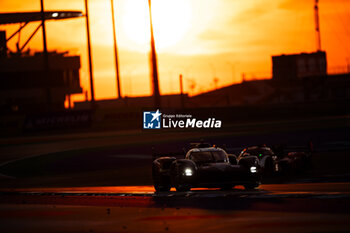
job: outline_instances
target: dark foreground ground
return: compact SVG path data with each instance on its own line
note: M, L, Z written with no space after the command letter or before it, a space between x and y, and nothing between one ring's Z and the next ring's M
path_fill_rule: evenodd
M349 116L340 117L252 123L231 125L219 131L181 131L155 132L133 131L84 133L74 134L40 135L0 139L0 232L214 232L335 232L339 233L350 232L350 172L349 165L350 159ZM306 172L274 177L266 180L259 190L246 191L238 187L230 191L199 189L183 193L172 192L166 193L155 193L151 185L151 170L152 154L183 157L183 148L187 143L202 140L226 147L231 153L237 153L245 146L261 144L283 144L293 148L304 148L309 141L313 142L315 150L312 157L312 168Z
M214 189L199 189L184 193L171 192L158 194L153 192L153 188L148 186L128 187L91 187L69 188L46 188L1 190L0 211L0 224L3 232L214 232L346 232L350 232L350 226L348 221L350 217L350 183L314 183L312 184L296 184L262 185L259 190L245 191L239 187L230 191L222 191Z

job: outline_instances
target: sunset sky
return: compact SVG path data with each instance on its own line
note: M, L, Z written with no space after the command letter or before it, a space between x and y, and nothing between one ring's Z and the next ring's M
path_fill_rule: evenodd
M218 87L242 82L242 73L246 74L246 79L271 77L271 55L305 52L312 52L316 50L316 43L314 27L314 0L309 0L152 0L156 48L157 46L161 94L179 93L179 73L184 75L185 92L195 94L214 89L214 78L218 78ZM114 0L116 15L116 25L119 54L122 91L123 96L150 95L149 48L149 32L147 0ZM112 98L116 97L112 25L111 20L110 0L89 0L95 93L97 99ZM345 71L350 60L350 29L347 24L350 20L350 0L319 0L322 48L327 51L329 72ZM86 43L85 18L58 21L47 21L48 50L68 51L72 54L82 55L81 83L85 91L89 89ZM40 11L40 0L0 0L0 12ZM45 10L84 10L84 0L45 0ZM28 46L33 50L42 50L41 31L34 38ZM9 36L19 25L11 26L0 26L0 30L6 30ZM31 23L21 36L30 34L39 23ZM13 51L17 40L13 39L9 46ZM77 100L84 99L83 94L73 98Z

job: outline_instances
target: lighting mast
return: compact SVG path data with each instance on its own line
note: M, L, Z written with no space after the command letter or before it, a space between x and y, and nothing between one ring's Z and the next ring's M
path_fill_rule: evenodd
M119 65L118 60L118 52L117 47L116 34L115 23L114 4L114 0L111 0L112 19L113 35L114 52L115 56L115 62L116 76L117 88L118 98L122 98L121 90L120 79Z
M89 72L90 83L91 99L91 107L94 108L95 106L95 101L94 86L93 77L92 58L91 44L90 35L89 17L88 12L88 0L85 0L85 14L86 22L87 40L88 54Z
M321 51L321 36L320 32L319 15L319 10L318 6L319 0L315 0L315 4L314 8L315 14L315 23L316 37L317 51Z
M153 30L152 19L151 0L148 0L149 8L150 23L151 43L151 62L152 80L153 88L154 104L156 108L160 108L161 105L160 100L160 96L159 85L158 76L157 59L155 45Z
M41 12L41 25L42 29L43 47L43 60L45 76L46 76L48 84L47 85L47 108L50 110L52 103L52 95L50 82L49 73L49 59L47 47L46 31L45 24L45 15L44 4L44 0L40 0Z

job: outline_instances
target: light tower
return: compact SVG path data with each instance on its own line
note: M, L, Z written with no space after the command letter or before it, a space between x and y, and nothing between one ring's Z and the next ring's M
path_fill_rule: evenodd
M319 0L315 0L315 8L314 6L315 14L315 25L316 35L316 39L317 51L321 51L321 36L320 32L319 15L319 10L318 6Z
M152 16L151 4L151 0L148 0L149 8L150 23L151 43L151 65L153 93L154 99L154 104L156 108L160 108L161 105L160 100L159 82L158 77L157 58L156 53L154 37L153 31Z
M92 57L91 47L90 32L89 20L88 9L88 0L85 0L85 12L86 24L87 40L88 54L89 72L91 97L91 107L94 108L95 106L95 100L94 87L93 76Z
M118 53L116 37L115 21L114 10L114 0L111 0L111 6L112 14L111 12L112 18L113 36L114 52L115 56L115 60L116 78L117 88L118 98L122 98L120 82L119 61L118 63Z
M49 77L49 62L47 46L46 32L45 21L45 15L44 4L44 0L42 0L40 1L41 11L41 23L42 29L43 47L43 60L45 76ZM50 110L52 103L52 95L50 85L50 83L49 83L46 91L47 93L47 106L49 110ZM50 82L50 80L48 77L48 82Z

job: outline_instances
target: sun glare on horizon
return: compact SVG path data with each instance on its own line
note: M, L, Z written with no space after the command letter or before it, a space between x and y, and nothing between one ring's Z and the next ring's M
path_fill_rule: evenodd
M152 0L152 17L156 46L158 49L162 49L173 46L183 39L186 33L190 29L191 23L191 2L184 0ZM121 16L121 21L123 30L130 42L137 46L147 45L150 40L149 11L147 0L132 0L130 1L125 1L122 15Z

